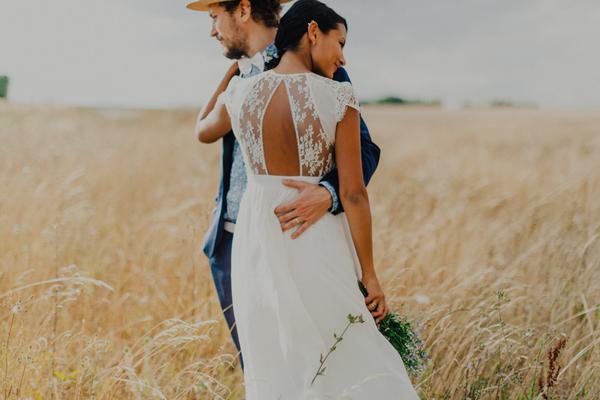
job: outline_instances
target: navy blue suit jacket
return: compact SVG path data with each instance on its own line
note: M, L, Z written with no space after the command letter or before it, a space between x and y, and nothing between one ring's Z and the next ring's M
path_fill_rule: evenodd
M233 153L235 138L233 132L229 132L222 138L222 151L221 170L219 190L215 199L216 203L211 216L211 224L204 238L204 242L203 251L209 258L213 257L216 248L222 237L224 229L224 216L226 209L226 195L229 189L230 183L230 177L233 159ZM380 148L372 142L369 131L361 115L360 122L362 167L364 180L367 186L378 165L380 157ZM339 199L339 178L337 168L335 168L324 176L320 181L327 181L334 187ZM334 80L341 82L350 82L350 78L344 68L339 68L334 75ZM335 216L344 211L340 201L337 209L332 212Z

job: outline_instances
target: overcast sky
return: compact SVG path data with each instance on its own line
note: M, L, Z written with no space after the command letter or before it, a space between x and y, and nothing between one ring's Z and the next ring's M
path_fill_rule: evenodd
M328 4L348 19L347 69L362 99L391 95L427 99L439 99L449 106L459 106L466 102L483 103L493 99L533 102L543 107L600 108L600 0L328 0ZM188 11L183 0L0 0L0 73L11 77L10 98L16 102L52 102L81 105L162 107L199 105L206 100L229 64L223 57L219 44L209 36L209 19L206 13Z

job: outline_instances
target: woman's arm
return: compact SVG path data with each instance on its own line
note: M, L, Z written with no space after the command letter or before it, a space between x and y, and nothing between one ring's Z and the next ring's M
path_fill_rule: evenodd
M361 143L362 168L365 185L368 185L377 168L380 157L381 149L372 141L369 130L361 115L360 121ZM330 192L332 199L339 198L339 178L337 168L334 168L324 176L318 184L325 187ZM350 77L344 68L342 67L335 72L333 79L339 82L346 82L351 83ZM334 216L344 211L343 205L338 201L333 200L330 211Z
M200 142L207 143L211 143L216 141L221 138L231 130L231 122L225 106L223 103L217 101L220 94L225 91L232 78L237 74L238 70L237 63L234 63L228 70L217 88L209 100L202 109L198 115L195 131Z
M361 161L360 121L359 113L356 109L348 107L344 117L337 125L335 147L335 154L340 186L339 193L349 224L353 241L362 268L362 281L369 294L365 301L374 318L379 322L386 316L388 310L384 295L377 278L373 263L372 238L372 223L368 193L364 182ZM376 304L376 308L372 307Z
M197 120L196 127L196 133L200 142L205 143L212 143L220 139L228 133L231 129L231 125L230 118L225 105L221 102L217 102L213 110L205 118Z

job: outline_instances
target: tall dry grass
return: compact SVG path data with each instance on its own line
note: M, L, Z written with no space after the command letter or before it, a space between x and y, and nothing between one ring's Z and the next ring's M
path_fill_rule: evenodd
M194 111L106 111L0 104L0 388L0 399L243 399L242 377L201 246L218 183L220 146L199 145L193 134ZM376 265L392 305L418 323L431 360L428 370L415 380L423 399L598 399L600 393L600 112L501 109L452 111L412 108L366 108L365 117L382 152L382 162L369 188L374 219Z

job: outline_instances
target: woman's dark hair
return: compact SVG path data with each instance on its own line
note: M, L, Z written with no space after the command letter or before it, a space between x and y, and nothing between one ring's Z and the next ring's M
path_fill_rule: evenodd
M307 28L310 22L314 20L318 24L319 28L323 33L327 33L333 29L337 29L339 24L341 24L348 28L346 20L336 12L325 4L317 0L298 0L285 14L281 19L275 41L279 57L270 61L265 69L270 69L274 68L278 65L281 58L286 51L292 51L297 49L304 34L307 33Z
M250 0L251 10L251 15L254 20L258 22L262 22L266 27L277 27L279 22L279 18L282 8L279 0ZM237 9L241 1L242 0L232 0L230 1L226 1L219 3L230 14Z

